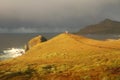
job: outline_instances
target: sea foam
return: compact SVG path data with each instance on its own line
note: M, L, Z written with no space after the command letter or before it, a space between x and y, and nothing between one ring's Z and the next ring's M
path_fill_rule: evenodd
M25 52L25 50L21 48L8 48L10 49L3 50L3 53L0 57L0 59L4 59L13 58L23 55Z

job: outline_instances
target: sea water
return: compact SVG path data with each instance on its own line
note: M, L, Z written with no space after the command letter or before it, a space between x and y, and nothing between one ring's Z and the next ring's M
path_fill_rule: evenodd
M27 33L17 34L9 33L11 34L6 33L2 33L1 35L0 33L0 60L2 60L10 58L14 58L18 56L20 56L25 53L25 52L24 48L28 41L34 37L40 35L44 36L46 39L49 39L57 35L59 33Z

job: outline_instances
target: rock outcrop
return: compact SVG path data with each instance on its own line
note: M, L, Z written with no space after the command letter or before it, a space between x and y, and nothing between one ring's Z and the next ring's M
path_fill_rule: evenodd
M44 37L40 35L38 36L37 36L33 38L29 41L25 47L25 49L26 51L30 49L36 45L43 42L47 41L48 40Z

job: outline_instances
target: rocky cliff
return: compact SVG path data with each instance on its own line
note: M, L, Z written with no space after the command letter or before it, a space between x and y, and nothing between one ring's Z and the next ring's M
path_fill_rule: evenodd
M25 49L26 51L30 49L36 45L43 42L47 41L48 40L44 37L40 35L38 36L37 36L31 39L27 44L26 46L25 44Z

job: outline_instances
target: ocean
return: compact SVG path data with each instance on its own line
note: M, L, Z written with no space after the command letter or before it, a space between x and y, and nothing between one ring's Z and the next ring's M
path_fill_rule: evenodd
M5 56L9 57L13 57L15 52L15 51L19 52L24 50L24 47L29 40L36 36L41 35L48 39L49 39L57 35L58 34L60 33L33 33L35 34L31 33L27 33L17 34L9 33L11 34L6 33L2 33L1 35L0 33L0 59L1 61L1 56L6 55L3 57L7 57ZM105 35L93 35L87 34L89 35L84 35L84 36L95 39L99 40L112 39L119 39L120 37L120 35L111 35L113 34ZM20 55L19 53L18 55Z
M48 33L50 34L46 33L33 33L35 34L31 33L19 34L11 34L5 33L7 34L4 33L2 34L0 34L0 52L1 52L5 49L14 47L17 48L23 48L28 41L34 37L40 35L42 35L48 39L49 39L57 34L58 33Z
M0 33L0 60L3 60L5 58L11 58L15 56L18 57L16 56L22 55L18 53L21 51L23 51L26 44L29 40L36 36L41 35L45 37L47 39L49 39L57 35L59 33L19 33L21 34L17 33L18 34L10 33L11 34L6 33L2 33L1 35Z

